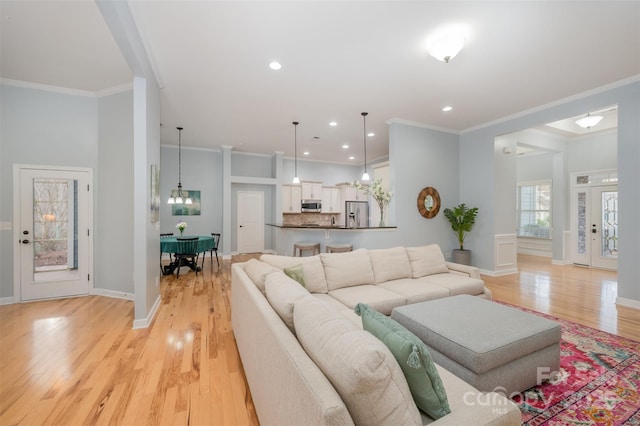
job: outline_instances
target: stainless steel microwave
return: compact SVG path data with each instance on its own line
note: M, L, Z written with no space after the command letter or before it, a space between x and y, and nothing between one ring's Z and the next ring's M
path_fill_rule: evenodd
M321 201L317 200L302 200L301 209L302 212L321 212Z

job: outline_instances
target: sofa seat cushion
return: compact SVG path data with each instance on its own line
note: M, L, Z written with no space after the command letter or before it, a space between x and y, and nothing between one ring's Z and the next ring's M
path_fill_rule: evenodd
M293 314L294 302L305 296L310 294L307 290L294 280L290 278L281 271L277 271L266 276L265 283L265 289L266 297L270 304L290 330L294 333Z
M328 289L323 266L321 261L318 255L307 257L294 257L264 254L260 258L261 261L281 270L294 267L301 264L303 268L303 276L305 287L309 292L316 293L327 293Z
M412 271L408 256L404 247L394 247L396 248L369 250L368 251L374 275L374 283L381 283L392 280L412 277Z
M450 292L448 288L437 285L433 285L421 279L403 279L390 281L377 285L381 287L404 296L407 300L407 304L418 303L424 301L436 299L449 296Z
M244 269L249 277L263 294L265 293L265 282L266 276L275 271L277 271L277 269L267 264L256 259L249 259L244 265Z
M329 291L351 286L355 286L363 284L371 284L375 281L373 271L367 250L363 249L359 249L352 252L338 253L324 253L320 254L320 258L324 267L327 285Z
M406 304L406 297L376 285L369 284L343 288L330 291L329 295L348 307L352 309L359 303L366 303L374 309L388 316L394 307L401 306Z
M329 305L313 297L304 297L296 302L294 309L294 321L297 337L306 352L327 377L343 400L356 425L422 425L421 416L413 400L404 375L389 349L371 334L360 329L343 317Z
M445 273L449 271L441 249L437 244L426 245L428 246L414 247L407 247L406 251L409 258L412 270L412 277L417 278L428 275L440 273Z
M484 284L483 280L461 276L457 274L444 273L442 274L436 274L423 277L417 280L425 283L428 285L449 289L449 296L453 296L461 294L476 295L481 295L484 291Z

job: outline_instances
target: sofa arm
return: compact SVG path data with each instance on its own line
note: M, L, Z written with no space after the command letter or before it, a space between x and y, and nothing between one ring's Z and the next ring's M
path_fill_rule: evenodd
M481 279L479 269L476 267L449 262L446 262L446 264L451 273L455 273L467 276L471 278Z

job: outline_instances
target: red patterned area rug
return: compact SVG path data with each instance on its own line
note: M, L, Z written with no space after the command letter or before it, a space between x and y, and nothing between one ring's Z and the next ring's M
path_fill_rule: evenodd
M561 324L562 330L560 372L551 373L551 378L513 398L521 409L523 424L530 426L547 425L640 425L640 343L588 327L523 308L517 307L528 312L548 318Z

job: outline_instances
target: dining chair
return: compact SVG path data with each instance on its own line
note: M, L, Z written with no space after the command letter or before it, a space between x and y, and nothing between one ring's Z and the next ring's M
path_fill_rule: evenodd
M161 272L164 276L165 272L165 271L162 264L162 257L163 253L161 248L160 253L160 266ZM160 238L165 238L174 236L173 235L173 233L161 233L160 236ZM170 262L173 263L173 258L172 253L168 253L170 257Z
M177 248L174 254L174 258L176 270L176 278L179 277L180 268L183 264L183 259L187 261L186 265L193 265L193 269L195 270L197 276L198 269L197 268L198 253L197 249L199 237L177 237Z
M216 260L218 268L219 268L218 248L221 237L221 233L211 233L212 236L214 241L214 245L212 249L208 250L209 253L210 251L211 261L211 267L213 264L213 255L215 251ZM206 257L206 251L203 255L202 263L202 267L204 267L204 261Z

